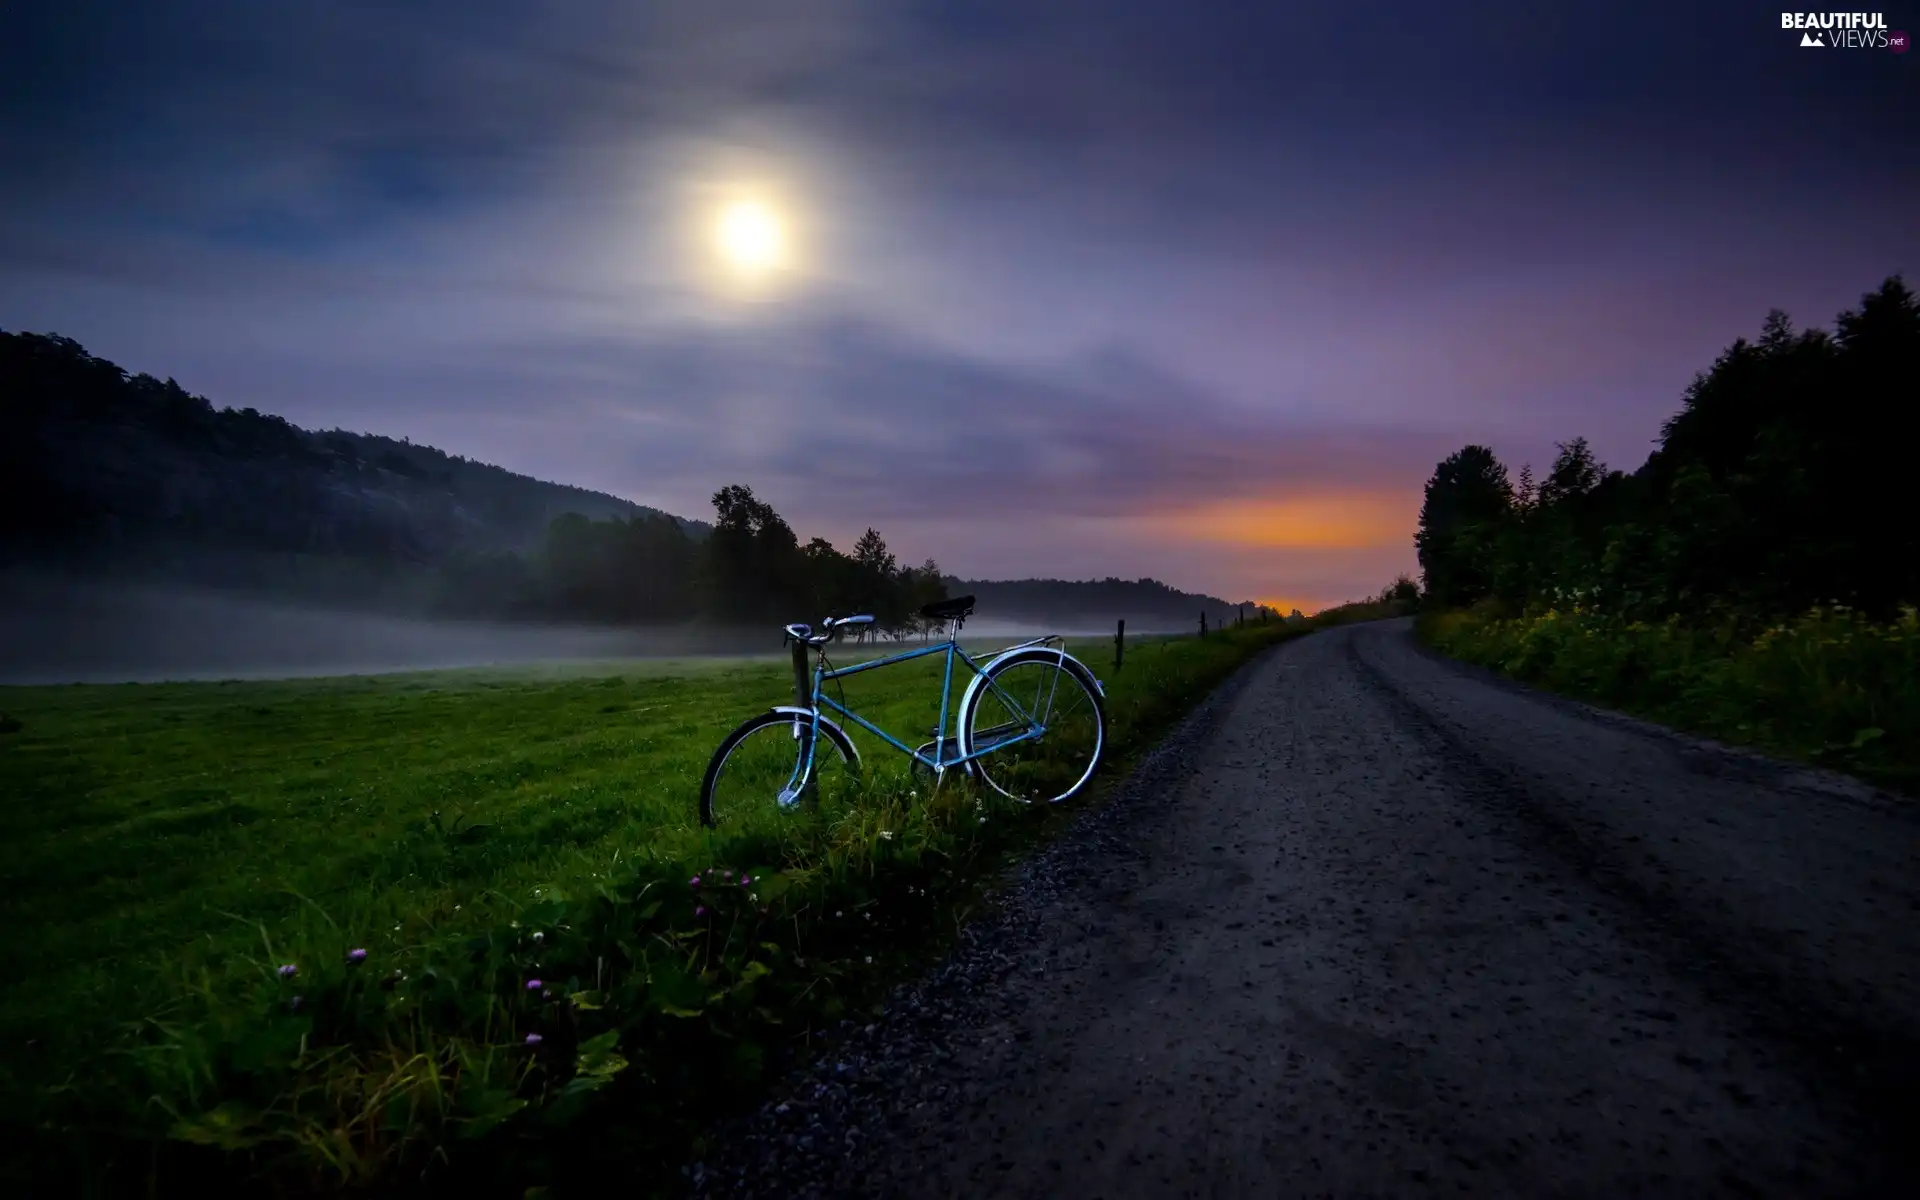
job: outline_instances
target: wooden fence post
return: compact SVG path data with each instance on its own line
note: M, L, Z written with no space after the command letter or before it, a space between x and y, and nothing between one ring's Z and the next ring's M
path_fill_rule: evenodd
M1199 635L1203 638L1207 635L1208 629L1208 625L1206 613L1202 610L1199 617Z
M1124 619L1119 618L1114 643L1115 647L1114 660L1114 668L1117 673L1123 665L1125 623Z

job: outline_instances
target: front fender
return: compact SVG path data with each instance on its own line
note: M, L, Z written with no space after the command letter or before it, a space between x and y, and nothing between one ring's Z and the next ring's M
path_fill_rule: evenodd
M813 709L797 706L774 706L770 711L817 720L823 732L837 743L847 755L850 762L857 770L862 764L857 747L841 726L823 714L816 713Z

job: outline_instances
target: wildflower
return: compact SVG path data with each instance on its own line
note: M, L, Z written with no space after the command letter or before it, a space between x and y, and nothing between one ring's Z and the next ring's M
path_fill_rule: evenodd
M987 819L982 815L978 820L978 824L985 824Z
M528 991L538 991L542 989L543 985L542 981L538 979L530 979L526 985Z
M536 943L542 943L544 940L544 933L536 930L531 936L533 941Z
M740 886L747 886L751 881L749 875L743 873L740 878Z
M280 966L277 972L280 978L285 979L291 978L297 971L297 965L289 963Z
M871 964L873 960L870 955L865 957L865 961L867 964Z
M703 906L697 906L695 913L696 917L704 916L708 910Z
M842 910L840 911L836 911L835 918L844 917L844 911Z
M694 875L689 882L689 886L696 888L700 885L701 879L699 875Z
M892 831L884 830L879 831L879 837L885 840L892 840L893 836Z
M538 1032L526 1034L525 1044L530 1047L537 1047L544 1039Z
M349 951L347 955L347 959L350 964L358 964L364 962L368 955L368 951L363 948L356 948Z

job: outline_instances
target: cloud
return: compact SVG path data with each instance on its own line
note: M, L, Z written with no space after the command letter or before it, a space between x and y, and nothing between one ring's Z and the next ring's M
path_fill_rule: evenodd
M1920 253L1910 215L1920 203L1903 61L1806 55L1748 5L1628 6L1599 15L1511 3L1189 7L1168 2L800 0L508 3L205 0L189 7L75 0L7 10L0 55L0 325L65 332L127 365L303 422L389 431L697 515L720 483L748 482L796 518L845 539L867 524L983 573L1155 573L1244 595L1286 587L1334 600L1376 588L1411 555L1389 532L1436 459L1469 439L1537 463L1578 432L1618 465L1634 466L1691 373L1778 303L1814 324ZM766 180L792 198L809 268L776 303L742 310L707 290L686 229L717 186Z

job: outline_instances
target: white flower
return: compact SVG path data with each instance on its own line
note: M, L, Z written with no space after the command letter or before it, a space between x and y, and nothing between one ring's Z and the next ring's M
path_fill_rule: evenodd
M865 961L867 964L871 964L873 960L871 956L866 956Z
M531 935L533 942L540 943L544 941L544 932L536 931Z
M893 832L886 830L881 830L879 833L880 838L887 840L892 840L893 836Z

